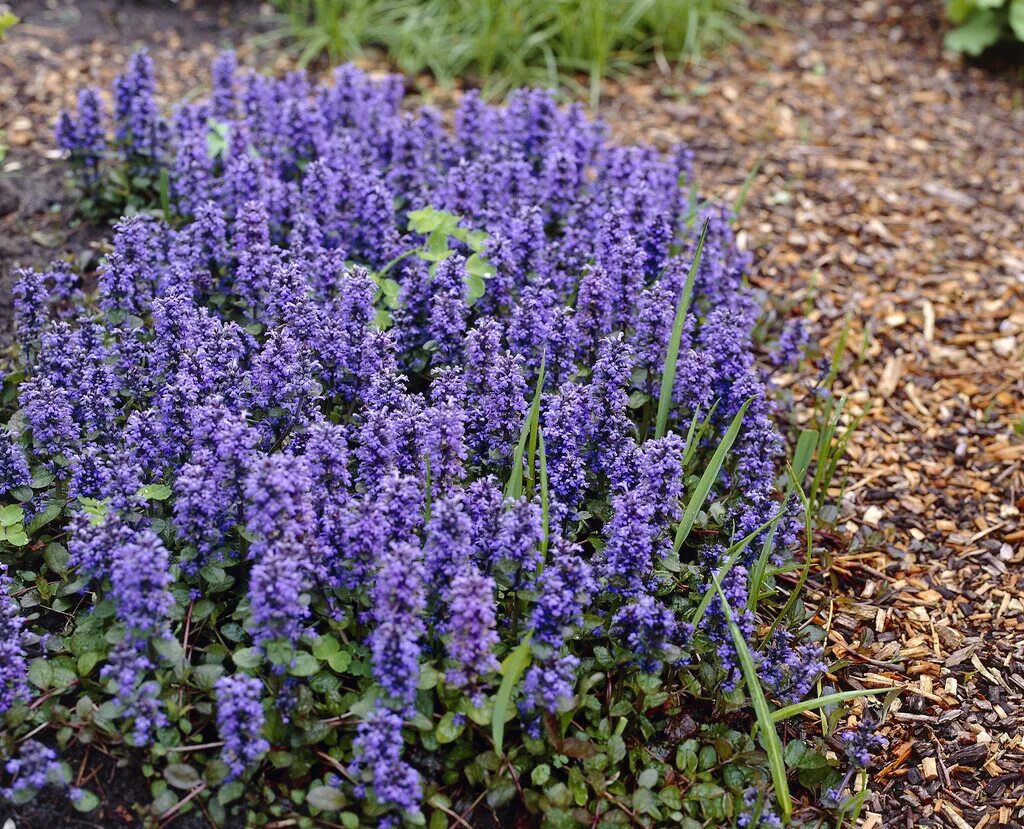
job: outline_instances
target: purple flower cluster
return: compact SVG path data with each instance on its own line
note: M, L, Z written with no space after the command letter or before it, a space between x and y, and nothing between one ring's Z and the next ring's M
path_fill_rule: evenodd
M375 79L348 65L317 87L301 72L276 80L239 69L231 53L215 61L212 100L180 104L169 123L155 104L153 64L141 53L115 83L112 146L100 140L105 116L90 92L59 125L60 145L93 174L103 160L119 157L168 170L173 223L140 214L117 223L112 251L99 271L97 302L83 303L59 271L23 274L15 297L25 380L19 389L23 431L0 444L0 470L8 490L43 466L75 495L107 502L107 520L72 519L71 559L111 594L129 635L102 668L141 742L163 721L148 646L167 626L175 578L204 598L210 569L229 568L247 595L235 594L244 630L265 655L308 646L330 620L350 619L365 628L377 704L355 738L353 773L384 805L414 810L422 791L417 773L403 758L402 720L414 710L422 663L435 660L447 685L479 703L515 637L531 636L532 656L517 702L525 718L559 710L575 693L583 626L624 653L630 670L656 672L688 650L692 633L666 590L664 562L686 498L684 452L710 452L741 406L750 407L730 462L712 491L716 517L743 535L773 515L776 457L782 449L751 337L758 309L742 278L750 258L737 248L726 213L692 204L680 184L689 176L686 152L613 146L578 107L559 108L550 94L523 90L498 109L467 93L448 132L432 109L404 110L399 78ZM231 773L238 775L264 752L259 681L238 675L218 682L218 721ZM674 315L704 219L709 229L683 339L667 434L656 439L653 420ZM539 417L547 485L542 493L537 434L524 454L521 488L508 489L515 448L544 364ZM779 645L772 683L783 694L800 694L814 655ZM713 603L704 626L732 683L738 676L721 606ZM751 634L744 559L722 585L745 633ZM159 524L141 506L152 485L172 494ZM682 435L717 402L701 447L687 447ZM412 231L425 213L452 233ZM721 564L718 547L698 560L704 572Z
M27 665L23 639L24 620L20 617L18 602L10 595L11 579L7 573L7 566L0 562L0 716L18 701L25 698L28 692L27 679Z
M12 779L11 785L0 788L0 798L10 800L19 793L27 791L36 792L50 785L66 788L69 782L67 771L60 763L54 750L31 738L21 745L18 755L7 760L3 768Z
M232 778L240 777L248 767L254 765L269 748L269 743L261 736L265 720L264 710L260 700L261 694L261 683L257 678L241 675L221 677L216 684L217 712L217 725L220 738L224 743L221 756L229 769Z

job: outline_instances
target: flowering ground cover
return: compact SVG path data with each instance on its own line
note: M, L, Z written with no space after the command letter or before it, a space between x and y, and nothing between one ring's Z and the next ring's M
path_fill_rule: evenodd
M151 61L140 53L115 84L113 114L87 89L57 127L89 210L125 212L94 286L63 264L22 274L15 293L19 347L5 377L4 506L3 707L8 799L26 801L45 788L66 788L78 809L94 809L99 798L67 764L94 746L107 755L142 758L152 797L147 814L167 820L198 808L216 825L234 816L386 826L542 815L547 824L777 825L792 812L786 765L799 785L842 810L858 808L843 790L881 745L868 726L844 736L850 765L836 768L808 741L781 742L775 724L824 702L800 705L826 667L796 594L780 594L776 576L808 569L792 556L831 463L831 429L802 434L789 472L763 371L754 360L759 306L743 281L749 258L734 243L728 211L699 200L686 151L614 146L578 108L560 109L546 93L522 91L500 109L467 95L449 132L431 110L403 111L401 82L341 67L332 84L314 87L302 73L277 80L237 71L230 53L217 59L211 100L179 105L167 121L156 101ZM771 354L780 366L800 355L800 329L786 329ZM816 447L818 471L802 486Z

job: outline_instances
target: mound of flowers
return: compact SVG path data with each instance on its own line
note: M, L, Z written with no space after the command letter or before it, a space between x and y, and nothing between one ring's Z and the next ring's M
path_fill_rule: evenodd
M168 123L155 100L152 64L140 53L115 85L112 126L95 90L85 90L57 130L91 204L130 204L93 282L63 264L22 274L16 290L17 343L3 385L5 431L1 448L6 601L0 601L0 698L10 797L24 801L46 786L68 787L81 809L98 801L72 765L95 745L108 757L141 757L153 799L149 814L167 818L199 806L215 822L247 811L252 821L323 815L333 825L508 825L528 814L551 825L776 825L766 759L753 736L742 667L751 659L770 698L785 703L804 698L823 668L820 649L788 632L774 576L789 565L800 518L776 487L784 453L753 347L759 308L743 281L749 257L735 246L727 212L697 201L687 152L616 146L577 108L560 109L546 92L522 91L499 109L466 94L449 131L435 111L402 109L403 84L344 67L323 87L296 73L279 80L237 71L230 53L216 60L211 99L179 105ZM840 778L823 760L816 783Z

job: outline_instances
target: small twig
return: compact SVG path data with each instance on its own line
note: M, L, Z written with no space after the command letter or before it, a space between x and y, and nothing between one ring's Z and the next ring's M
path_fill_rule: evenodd
M626 806L609 793L605 791L601 792L601 796L610 801L614 805L628 815L633 820L637 822L638 818L637 814Z
M482 800L486 796L486 790L481 792L478 796L468 808L462 813L462 818L465 818L472 814L472 813Z
M358 781L350 774L345 766L337 760L325 752L317 750L316 755L332 766L334 768L347 779L354 784L358 784Z
M469 829L474 829L471 824L467 823L459 814L448 808L439 802L433 801L431 805L439 809L453 819L457 823Z
M177 746L165 748L165 751L170 752L188 752L207 749L218 748L224 745L223 740L191 746Z
M206 789L207 785L206 781L202 781L197 785L183 799L158 816L158 820L164 825L188 803L199 794Z

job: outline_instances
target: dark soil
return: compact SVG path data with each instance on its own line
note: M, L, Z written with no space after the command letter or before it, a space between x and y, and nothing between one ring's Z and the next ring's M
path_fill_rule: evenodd
M169 0L15 0L7 5L23 21L10 31L0 50L0 144L10 145L0 169L0 343L6 342L10 335L13 274L18 267L42 267L56 258L78 255L96 245L106 229L84 226L74 215L72 199L66 187L64 165L54 147L51 130L61 107L72 103L78 88L90 82L106 89L132 51L146 46L157 60L161 89L182 94L206 81L209 60L220 47L238 45L243 38L265 29L257 0L204 0L189 12Z

